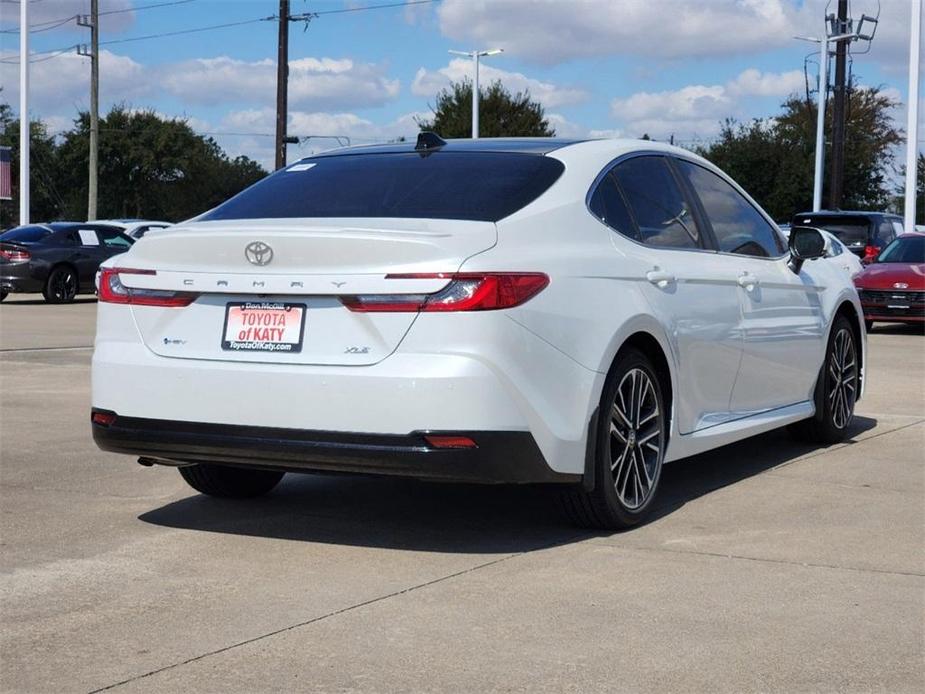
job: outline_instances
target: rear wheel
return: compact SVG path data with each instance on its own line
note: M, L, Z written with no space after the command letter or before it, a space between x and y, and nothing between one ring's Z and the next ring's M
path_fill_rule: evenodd
M4 291L0 291L0 302L1 302L7 298L8 294L8 292Z
M78 288L78 277L76 271L71 267L62 265L54 268L48 276L43 293L45 300L49 303L69 303L73 301L77 294Z
M848 437L859 386L859 360L855 334L848 320L843 316L838 316L833 324L823 366L818 379L815 394L816 413L813 417L790 426L791 432L799 439L811 442L831 444L841 441Z
M284 472L205 464L195 464L178 468L182 477L191 487L206 495L225 498L249 498L262 495L272 490L284 476Z
M667 415L659 377L651 361L641 351L630 349L621 354L605 385L600 406L595 451L595 487L590 493L580 485L563 490L563 506L571 520L581 526L602 529L619 529L638 524L647 513L657 492L667 439Z

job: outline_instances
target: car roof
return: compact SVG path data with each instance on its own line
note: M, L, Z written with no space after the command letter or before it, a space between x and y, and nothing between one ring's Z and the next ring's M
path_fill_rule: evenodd
M564 147L586 141L582 139L547 137L535 137L531 138L486 138L446 139L446 144L430 152L495 152L518 153L542 155ZM381 144L352 146L321 152L305 159L312 159L351 155L375 154L410 153L419 152L414 141Z
M793 217L806 216L838 217L841 216L887 217L901 219L901 217L893 213L876 211L850 210L821 210L815 212L809 211L796 213Z

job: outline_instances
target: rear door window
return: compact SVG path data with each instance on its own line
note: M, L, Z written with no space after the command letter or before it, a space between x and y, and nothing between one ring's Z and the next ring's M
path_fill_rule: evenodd
M776 230L744 196L720 176L699 165L683 160L678 160L679 167L687 178L700 200L711 226L721 252L760 257L776 257L784 253L782 242Z
M77 233L81 246L99 246L100 242L97 233L94 229L78 229Z
M103 246L110 248L123 249L127 250L133 243L124 235L118 231L111 229L98 229L97 233L101 240Z
M701 247L701 233L689 203L665 158L660 156L642 156L628 159L616 165L612 174L635 222L635 239L647 245L659 247L696 249Z

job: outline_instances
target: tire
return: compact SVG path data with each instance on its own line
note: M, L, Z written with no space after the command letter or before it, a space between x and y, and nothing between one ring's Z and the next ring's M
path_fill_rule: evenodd
M573 523L586 528L613 530L630 527L639 523L647 514L657 493L667 440L669 418L664 402L664 387L651 361L638 349L628 349L620 354L605 383L600 404L595 441L588 443L594 445L595 487L589 492L581 485L570 486L562 491L562 503L566 514Z
M77 273L72 267L65 265L59 265L50 272L43 290L43 295L47 303L58 304L73 302L77 294L79 286L79 281Z
M875 323L871 320L865 320L864 322L866 333L870 333L874 324Z
M7 297L8 296L8 292L4 291L0 291L0 302L4 301Z
M178 468L182 477L191 487L205 495L223 498L250 498L260 496L272 490L284 476L284 472L206 464L195 464Z
M814 443L831 444L845 440L848 436L853 417L859 382L859 370L858 351L855 334L849 321L843 316L838 316L833 324L826 351L825 359L818 378L814 396L817 413L812 417L792 425L788 428L797 439Z

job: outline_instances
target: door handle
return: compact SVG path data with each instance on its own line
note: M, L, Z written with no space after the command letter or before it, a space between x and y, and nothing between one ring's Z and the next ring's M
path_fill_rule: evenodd
M746 272L738 276L737 281L738 285L744 288L748 291L752 291L760 283L758 278Z
M646 280L660 288L666 287L667 285L676 281L675 277L669 273L659 270L653 270L646 273Z

